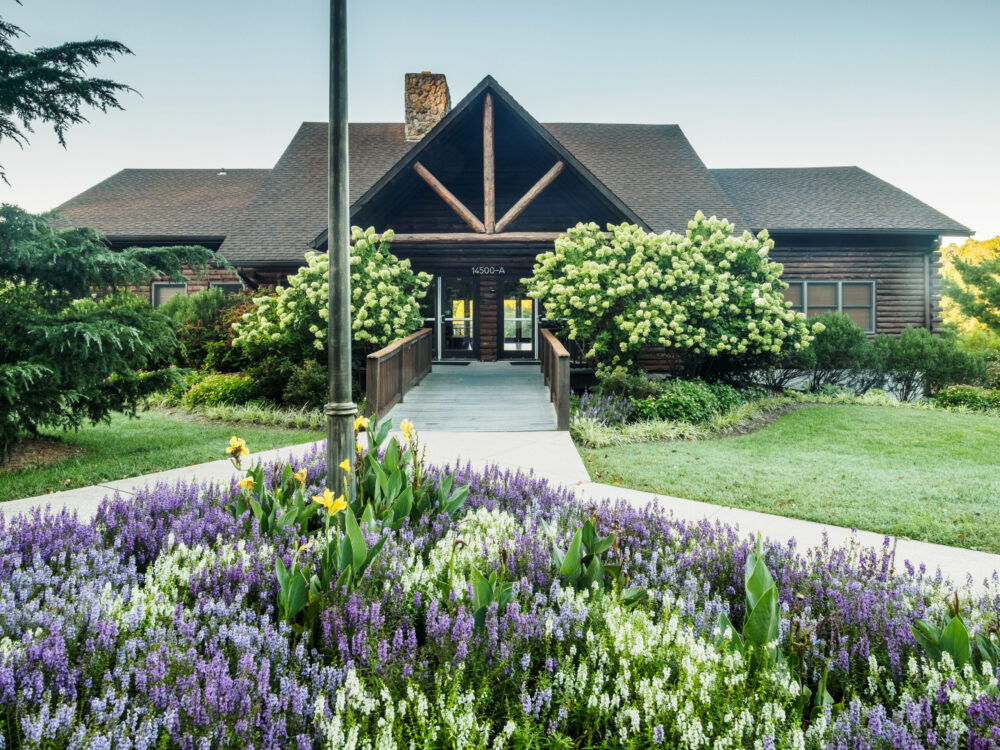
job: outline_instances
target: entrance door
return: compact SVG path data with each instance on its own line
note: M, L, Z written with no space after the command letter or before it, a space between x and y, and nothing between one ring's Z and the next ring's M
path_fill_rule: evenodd
M527 296L525 289L517 280L501 280L501 297L499 330L500 336L499 357L503 359L524 358L535 358L536 325L535 300Z
M439 308L441 332L439 338L439 358L474 359L478 357L477 322L477 312L476 308L477 294L475 279L471 276L442 277L440 285L441 303Z

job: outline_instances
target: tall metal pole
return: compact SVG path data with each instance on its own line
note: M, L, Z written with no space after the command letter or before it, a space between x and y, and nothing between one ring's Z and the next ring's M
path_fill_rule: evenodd
M329 290L328 327L329 402L326 406L328 486L337 495L343 487L342 480L346 475L338 466L345 460L353 467L355 446L353 422L357 408L352 399L351 338L351 318L348 180L347 67L346 0L331 0L328 183L328 234ZM353 481L348 481L348 500L353 500Z

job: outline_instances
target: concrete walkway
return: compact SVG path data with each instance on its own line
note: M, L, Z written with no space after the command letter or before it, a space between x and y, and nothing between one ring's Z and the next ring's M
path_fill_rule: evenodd
M538 363L518 364L507 362L475 362L433 365L432 370L417 387L405 394L403 401L392 409L387 416L396 426L404 419L409 419L422 431L444 430L473 432L536 431L556 430L557 418Z
M568 433L555 431L499 432L441 432L425 429L419 433L429 464L469 464L478 469L491 465L532 474L570 488L582 502L599 506L620 498L640 507L652 501L679 519L694 521L708 519L738 526L744 532L757 532L776 540L796 539L801 551L821 544L825 533L832 545L847 543L853 538L865 546L881 548L884 535L723 506L637 491L590 481L589 475ZM229 481L236 472L228 461L217 461L114 482L0 504L0 514L10 515L37 507L70 508L86 519L94 514L101 500L117 491L129 495L137 487L161 482L194 481ZM896 538L897 560L925 565L930 572L939 569L956 583L964 583L968 575L978 584L1000 569L1000 555ZM299 459L319 451L322 443L309 443L252 455L250 462Z

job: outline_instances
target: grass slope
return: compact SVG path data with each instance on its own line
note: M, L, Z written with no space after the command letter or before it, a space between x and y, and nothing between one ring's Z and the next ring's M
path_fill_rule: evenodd
M173 418L152 412L144 412L136 420L115 414L109 424L85 427L76 432L54 432L55 439L80 447L83 452L39 468L28 468L0 473L0 502L129 477L225 458L224 451L230 436L235 434L245 439L250 450L254 452L321 439L325 435L317 431L246 427L227 424L202 424Z
M597 481L708 502L992 552L1000 552L1000 418L970 414L863 406L818 406L795 411L754 434L697 442L671 442L580 450L593 478Z

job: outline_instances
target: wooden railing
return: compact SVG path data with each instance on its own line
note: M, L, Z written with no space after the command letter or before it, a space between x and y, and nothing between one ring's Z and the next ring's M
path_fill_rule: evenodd
M426 327L367 356L366 383L366 415L380 419L396 404L400 402L406 392L417 385L431 370L432 350L432 330Z
M555 407L557 418L557 430L569 430L570 365L570 356L568 351L548 328L540 329L539 353L543 375L550 391L550 397Z

